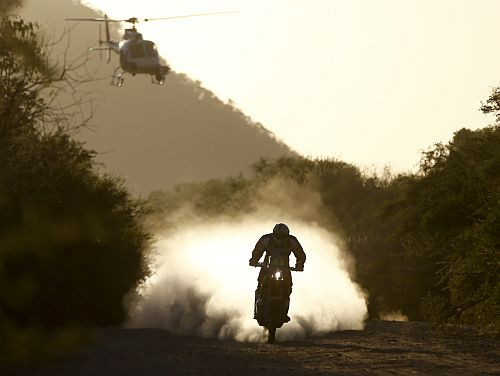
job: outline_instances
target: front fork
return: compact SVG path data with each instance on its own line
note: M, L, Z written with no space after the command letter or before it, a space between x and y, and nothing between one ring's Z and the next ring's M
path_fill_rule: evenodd
M257 319L258 315L262 313L263 305L263 303L261 293L261 288L260 284L255 291L254 310L254 319ZM284 312L286 316L287 315L289 310L290 300L290 295L286 296L285 308Z

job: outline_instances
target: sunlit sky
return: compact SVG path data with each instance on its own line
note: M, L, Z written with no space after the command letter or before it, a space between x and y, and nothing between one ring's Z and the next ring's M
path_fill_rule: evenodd
M436 142L447 142L453 137L453 132L463 127L476 129L492 122L494 118L481 115L479 106L488 96L493 86L500 84L500 1L492 0L186 0L85 0L83 2L116 18L141 17L159 17L211 11L239 10L233 14L144 23L138 27L146 39L156 42L160 51L174 70L187 74L225 101L230 100L254 120L261 123L294 149L306 156L339 158L365 167L389 165L398 170L414 169L420 159L420 152Z

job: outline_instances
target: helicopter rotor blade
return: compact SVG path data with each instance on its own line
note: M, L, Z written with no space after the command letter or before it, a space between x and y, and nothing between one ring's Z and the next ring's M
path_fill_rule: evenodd
M92 18L68 18L64 20L68 21L79 21L102 22L126 22L134 24L141 22L146 22L150 21L163 20L175 19L195 17L204 16L225 14L238 13L238 11L222 11L218 12L201 13L184 15L166 17L152 18L148 18L140 19L136 17L132 17L127 19L111 19L106 17Z
M163 20L174 19L183 18L196 17L203 16L216 15L223 14L238 13L238 11L223 11L219 12L215 12L205 13L194 14L175 16L166 17L152 18L146 18L142 20L145 22L159 20Z
M128 20L118 20L106 18L67 18L66 21L81 21L100 22L125 22Z

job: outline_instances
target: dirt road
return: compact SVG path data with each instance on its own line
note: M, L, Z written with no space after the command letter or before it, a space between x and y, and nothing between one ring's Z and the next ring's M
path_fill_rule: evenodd
M479 335L472 329L450 329L445 334L435 332L429 324L414 322L369 321L364 331L341 331L319 338L311 338L295 342L283 342L274 345L243 343L174 336L162 330L144 329L106 329L102 331L100 340L69 359L43 364L19 366L0 365L0 375L201 375L500 375L500 339Z

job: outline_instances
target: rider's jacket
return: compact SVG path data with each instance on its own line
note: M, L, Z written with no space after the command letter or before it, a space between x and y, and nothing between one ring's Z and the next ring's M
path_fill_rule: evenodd
M306 256L301 245L295 236L290 235L286 241L282 242L277 241L271 233L262 236L257 243L252 253L252 259L257 263L262 256L266 251L266 261L272 264L278 263L282 266L288 267L289 257L292 252L296 258L296 266L303 266L306 260ZM259 278L259 282L263 276L262 269ZM289 269L286 274L290 275ZM290 284L291 282L291 275L290 278Z

